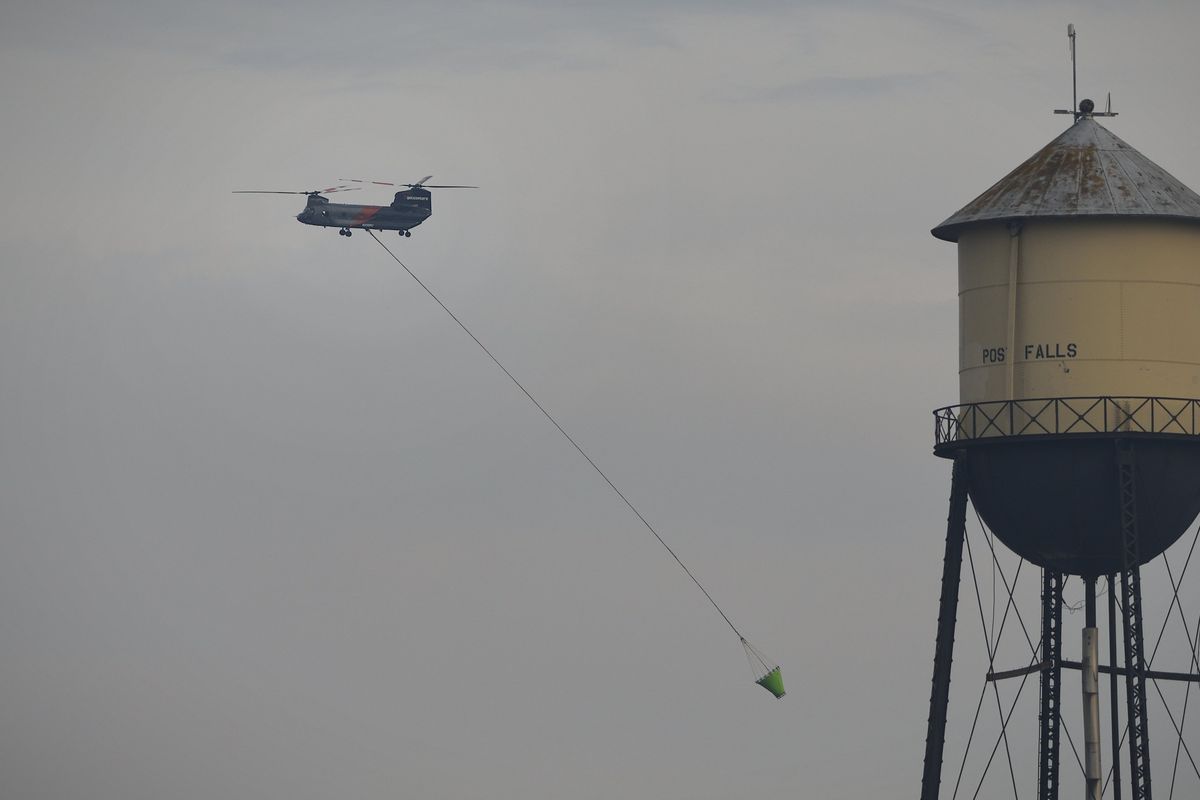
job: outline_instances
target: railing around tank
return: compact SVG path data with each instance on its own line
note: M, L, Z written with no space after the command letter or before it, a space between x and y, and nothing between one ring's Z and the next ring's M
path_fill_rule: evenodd
M1085 397L1044 398L981 402L941 408L935 411L935 449L952 444L985 439L1054 435L1133 433L1199 436L1198 415L1200 400L1185 398L1092 396Z

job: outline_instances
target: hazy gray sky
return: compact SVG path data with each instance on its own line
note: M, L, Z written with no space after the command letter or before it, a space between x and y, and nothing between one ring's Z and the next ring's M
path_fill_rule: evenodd
M6 112L0 179L0 796L36 800L210 800L214 798L664 798L916 796L919 785L949 479L948 464L931 456L931 409L957 401L955 251L927 231L1057 134L1071 93L1065 24L1078 27L1081 96L1112 94L1120 116L1106 125L1191 187L1200 187L1196 3L218 3L12 2L0 10L0 99ZM746 635L782 663L790 694L779 703L754 686L736 639L671 560L560 436L371 239L297 225L300 198L229 195L230 189L311 189L347 176L406 182L428 174L484 188L434 194L434 216L407 240L385 239L583 444L696 572ZM970 577L965 577L945 781L952 783L986 666ZM1031 680L1015 717L1018 781L1032 790L1036 688ZM967 776L972 792L997 729L991 700ZM1022 571L1021 609L1036 638L1037 571ZM1003 667L1026 664L1029 650L1014 627L1000 650ZM1012 793L998 760L983 795ZM1164 644L1163 668L1187 669L1184 651ZM1160 606L1163 572L1152 566L1146 576ZM1077 650L1078 617L1068 617L1068 649ZM1068 754L1064 792L1081 781Z

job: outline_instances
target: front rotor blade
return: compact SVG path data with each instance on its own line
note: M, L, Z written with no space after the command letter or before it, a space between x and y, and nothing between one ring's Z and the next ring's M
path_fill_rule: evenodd
M311 194L310 192L292 191L261 190L236 190L231 193L252 193L275 194L299 194L304 195Z
M422 184L418 184L413 186L416 188L479 188L481 187L470 185L444 185Z

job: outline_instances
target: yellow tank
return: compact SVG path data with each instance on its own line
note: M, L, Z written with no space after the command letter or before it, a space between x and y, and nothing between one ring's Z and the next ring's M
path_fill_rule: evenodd
M1200 198L1171 175L1086 116L994 186L932 231L935 236L958 243L960 315L960 403L1030 398L1102 395L1200 397L1200 289Z
M974 504L1000 538L1028 560L1069 573L1100 575L1121 569L1114 443L1137 440L1141 561L1150 560L1176 539L1200 511L1200 237L1200 197L1085 114L1065 132L931 232L958 245L959 325L959 406L938 410L937 454L967 456Z
M1157 219L1048 220L982 225L963 231L958 238L960 325L959 364L961 404L994 400L1107 395L1200 398L1200 225Z

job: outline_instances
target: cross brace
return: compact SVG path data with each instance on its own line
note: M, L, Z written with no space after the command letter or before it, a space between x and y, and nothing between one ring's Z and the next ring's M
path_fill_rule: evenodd
M984 677L988 681L997 681L1026 675L1049 669L1050 665L1046 660L1026 667L997 672L990 672ZM1193 673L1147 670L1143 673L1148 680L1191 682L1200 683L1200 674ZM1102 674L1114 674L1120 676L1125 676L1129 674L1129 670L1123 667L1114 667L1107 665L1097 665L1098 672ZM1059 660L1058 664L1061 668L1079 670L1083 667L1079 661L1067 660Z

